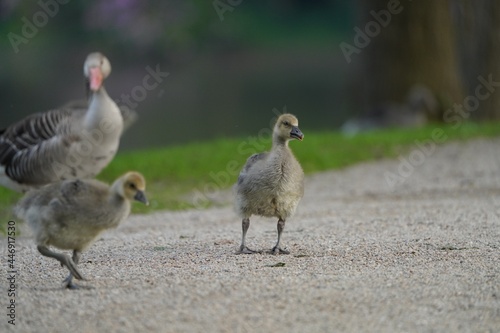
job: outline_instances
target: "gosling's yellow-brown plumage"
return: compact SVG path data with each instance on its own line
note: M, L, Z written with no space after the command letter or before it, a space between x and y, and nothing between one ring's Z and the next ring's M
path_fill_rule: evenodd
M278 240L276 246L272 249L272 253L289 253L279 247L281 235L287 218L293 215L304 192L304 172L288 146L288 142L293 139L303 140L303 135L298 126L298 120L294 115L284 114L279 117L273 130L273 145L271 151L252 155L248 159L239 176L236 186L236 210L242 218L243 235L239 253L252 253L256 252L247 248L245 243L246 233L249 227L251 215L257 215L278 218Z
M41 188L28 192L20 201L15 208L16 215L27 222L34 232L36 244L40 253L58 260L69 269L70 274L65 281L68 287L74 287L71 280L73 276L78 279L84 278L76 267L81 252L88 248L96 239L101 232L116 227L129 215L131 207L130 202L134 200L149 204L144 193L146 185L144 177L139 172L128 172L116 180L111 186L96 180L68 180L47 185ZM73 259L66 255L49 250L49 245L60 249L73 250Z

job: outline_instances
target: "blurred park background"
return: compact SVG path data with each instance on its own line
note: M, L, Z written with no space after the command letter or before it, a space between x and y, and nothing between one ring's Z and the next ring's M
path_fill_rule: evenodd
M222 137L242 137L255 134L275 116L272 109L294 113L299 117L302 128L309 130L342 130L350 134L367 129L391 126L418 126L430 122L457 122L464 120L500 120L500 92L496 92L500 79L500 0L468 0L400 0L282 0L268 1L222 0L209 1L195 0L158 1L146 0L38 0L1 0L0 5L0 33L2 37L0 57L0 129L29 114L54 108L73 100L86 98L82 70L84 58L92 51L102 51L110 60L114 71L105 83L109 95L121 104L127 104L137 111L140 119L122 140L122 149L165 146ZM146 91L144 78L155 71L158 85Z

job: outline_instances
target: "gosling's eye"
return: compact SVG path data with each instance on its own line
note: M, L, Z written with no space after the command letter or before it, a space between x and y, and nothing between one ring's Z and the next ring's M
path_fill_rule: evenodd
M136 185L133 183L129 183L128 186L129 188L135 190L136 189Z
M283 121L283 124L288 127L289 125L290 127L290 123L287 121Z

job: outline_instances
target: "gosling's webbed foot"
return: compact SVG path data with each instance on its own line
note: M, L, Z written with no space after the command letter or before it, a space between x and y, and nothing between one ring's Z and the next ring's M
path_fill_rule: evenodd
M94 289L94 287L90 286L81 285L73 283L73 277L71 274L67 276L63 282L63 287L70 290L86 289L86 290L90 289Z
M275 246L275 247L271 249L271 250L267 252L274 255L283 254L290 254L290 251L282 249L279 247Z
M252 250L245 246L241 246L239 250L236 254L252 254L261 253L261 251Z
M64 282L63 280L63 285L66 289L75 290L80 289L80 286L75 284L71 281L68 281L67 283L66 279Z
M72 280L73 280L73 276L71 272L63 281L63 286L68 289L73 289L71 290L78 289L79 287L79 286L74 284Z

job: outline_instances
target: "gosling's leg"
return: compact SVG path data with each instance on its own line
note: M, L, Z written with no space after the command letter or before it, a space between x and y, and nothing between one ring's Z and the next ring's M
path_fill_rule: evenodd
M285 225L285 220L284 220L280 218L277 224L278 236L277 242L276 244L270 252L273 254L290 254L290 252L286 250L281 249L279 245L280 245L280 243L281 235L284 229Z
M248 248L245 243L246 241L246 234L248 230L250 225L250 221L249 218L243 218L242 221L242 240L240 248L237 254L251 254L258 253L258 251L255 251Z
M63 284L66 288L71 289L77 289L80 287L72 282L73 277L73 273L70 271L69 275L67 276L63 282ZM76 264L77 266L79 262L81 257L81 253L79 251L75 250L74 249L72 259L76 268Z
M64 254L60 254L49 250L46 246L42 245L38 245L37 248L40 253L45 256L53 258L57 260L62 264L60 265L66 266L72 275L77 279L84 279L80 272L77 270L76 265L72 259L68 256Z

